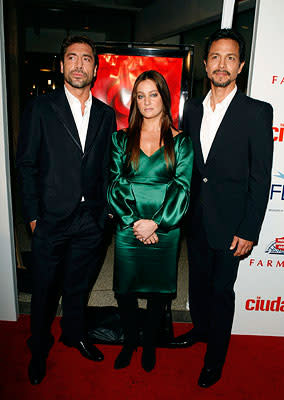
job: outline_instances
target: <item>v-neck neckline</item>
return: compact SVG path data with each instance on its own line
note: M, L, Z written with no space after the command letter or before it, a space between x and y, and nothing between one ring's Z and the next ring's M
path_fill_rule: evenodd
M142 152L146 157L150 159L152 157L159 151L164 148L164 145L163 145L160 147L151 154L150 156L145 153L141 147L140 148L140 152ZM172 138L174 139L178 136L184 132L181 132L179 133Z

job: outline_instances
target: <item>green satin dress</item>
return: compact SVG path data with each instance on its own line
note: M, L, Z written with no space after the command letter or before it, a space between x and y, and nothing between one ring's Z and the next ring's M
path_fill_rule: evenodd
M156 293L175 294L177 286L177 257L180 235L179 223L189 207L189 193L193 162L193 152L191 139L182 132L174 137L174 146L176 162L175 166L167 168L164 153L164 148L162 147L149 157L141 149L138 169L136 170L131 166L127 166L125 151L127 138L127 132L119 131L113 134L111 177L111 183L108 190L108 201L119 222L116 229L114 275L114 290L116 294L138 293ZM157 234L160 241L156 244L146 245L136 239L133 233L133 223L140 219L153 219L158 225Z

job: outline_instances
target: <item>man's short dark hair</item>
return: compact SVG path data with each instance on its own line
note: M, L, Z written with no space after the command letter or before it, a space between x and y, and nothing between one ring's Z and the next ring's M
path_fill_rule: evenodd
M60 59L63 63L64 61L64 56L67 50L67 48L73 44L78 43L84 43L89 45L92 49L93 55L94 55L95 65L97 65L97 62L98 58L96 52L95 42L93 40L86 36L81 36L77 35L79 36L70 36L64 39L61 46L60 55Z
M239 32L235 31L232 29L219 29L210 36L206 44L204 54L204 60L207 61L209 52L212 44L214 42L221 39L231 39L235 41L239 44L239 53L240 63L244 62L245 60L245 42L242 36Z

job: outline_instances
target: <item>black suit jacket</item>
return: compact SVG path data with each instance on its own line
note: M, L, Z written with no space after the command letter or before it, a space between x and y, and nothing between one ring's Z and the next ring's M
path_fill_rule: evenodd
M217 132L208 156L206 163L204 163L200 141L200 131L203 114L203 107L202 100L190 100L185 103L184 113L183 128L191 137L195 153L191 190L191 203L187 223L188 232L192 237L199 229L201 223L206 233L210 246L217 249L228 249L235 235L248 240L257 241L265 213L270 187L273 150L273 142L272 123L273 111L270 104L253 99L237 91L229 106Z
M23 116L21 132L19 138L17 157L17 165L21 182L24 212L28 222L36 219L44 226L46 231L56 230L65 227L83 197L102 229L104 224L106 211L106 192L108 181L108 166L109 162L111 134L116 130L115 114L113 109L97 99L93 96L84 153L83 153L75 122L67 99L64 90L60 89L48 95L36 98L27 108Z

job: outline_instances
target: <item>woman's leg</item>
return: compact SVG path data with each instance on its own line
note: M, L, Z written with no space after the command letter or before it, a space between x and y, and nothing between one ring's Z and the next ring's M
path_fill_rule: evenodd
M136 295L132 294L128 294L124 295L116 295L119 311L120 317L124 334L124 344L122 349L115 361L114 366L115 369L119 369L127 367L130 363L132 357L133 351L137 348L138 336L137 311L138 313L138 303Z
M157 340L162 318L167 302L167 298L163 295L158 294L154 294L149 297L147 303L147 316L145 322L143 333L143 342L142 365L145 371L150 372L154 368L156 360L156 348Z

